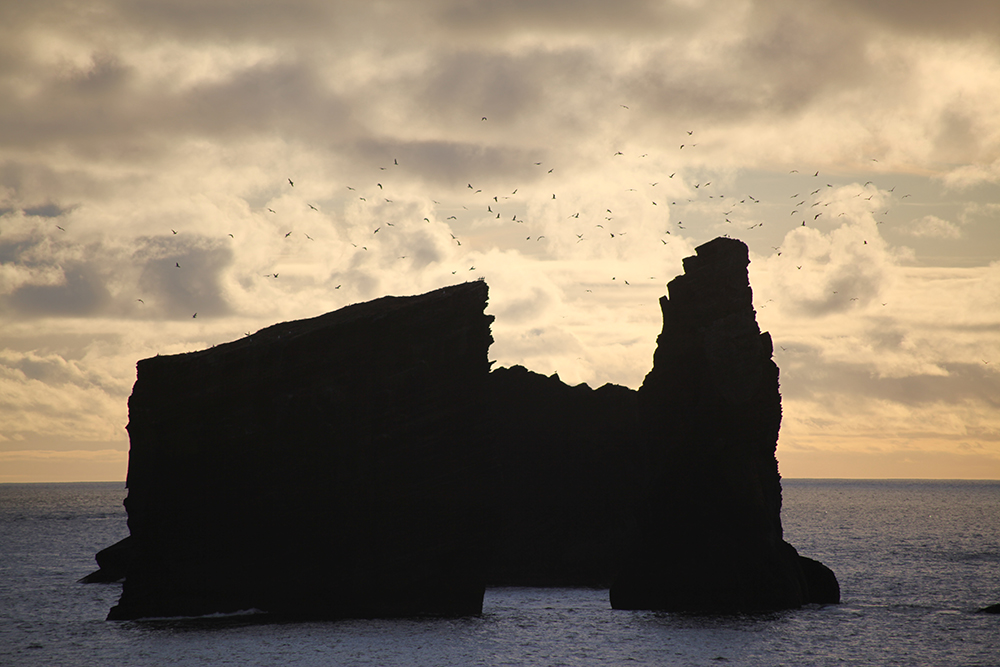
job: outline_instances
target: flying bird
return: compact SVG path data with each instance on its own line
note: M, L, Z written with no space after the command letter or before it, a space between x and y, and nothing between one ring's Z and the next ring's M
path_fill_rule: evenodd
M294 187L294 183L293 182L289 177L288 181L290 185L290 186Z

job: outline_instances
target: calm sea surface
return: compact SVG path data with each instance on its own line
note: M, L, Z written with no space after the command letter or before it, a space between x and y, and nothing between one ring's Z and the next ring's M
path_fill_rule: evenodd
M713 617L610 610L607 591L567 589L498 589L487 591L482 617L462 619L273 623L258 615L110 623L103 620L120 593L120 585L82 585L74 582L95 568L93 553L127 535L123 484L0 484L0 665L184 665L722 665L1000 665L1000 616L972 613L978 608L1000 601L1000 482L785 480L783 521L786 539L802 553L825 562L839 575L843 604L755 616Z

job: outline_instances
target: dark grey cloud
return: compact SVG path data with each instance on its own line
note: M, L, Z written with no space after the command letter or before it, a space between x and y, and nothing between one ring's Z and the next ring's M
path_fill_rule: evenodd
M232 310L225 297L222 276L233 260L232 250L224 241L207 237L185 235L181 237L149 237L140 239L132 261L139 274L134 299L143 299L142 314L147 317L190 318L195 313L202 318L229 314Z
M28 215L42 215L46 217L58 217L50 215L59 211L58 216L79 208L80 204L56 204L60 200L80 201L119 191L122 181L79 166L65 166L54 162L48 163L42 157L35 158L0 160L0 216L20 211Z
M355 133L360 129L352 119L350 105L331 91L314 70L315 63L282 62L261 64L239 71L227 79L199 85L186 92L178 99L165 99L157 109L150 105L147 132L181 132L223 139L239 136L272 134L305 140L315 145L321 145Z
M624 33L631 34L661 34L689 30L706 22L706 12L686 3L649 0L620 0L611 4L603 0L559 0L551 2L539 2L531 0L508 0L504 2L492 2L488 0L449 0L428 5L438 5L432 13L447 25L459 31L473 31L477 33L504 32L512 30L563 33L583 32L607 36ZM730 3L715 3L713 9L720 10Z
M464 123L479 122L484 114L493 123L512 123L519 114L531 114L545 98L540 84L547 79L549 87L564 88L572 77L572 69L563 72L559 80L552 80L548 75L552 68L546 66L552 58L536 54L517 55L479 51L464 50L456 52L446 52L437 58L420 79L423 89L418 92L421 105L435 117Z
M992 0L950 0L946 3L935 0L823 0L827 12L832 15L850 13L856 22L867 25L876 24L883 29L899 33L905 32L949 39L962 39L974 36L981 36L994 40L1000 32L1000 4Z
M826 277L822 291L816 296L791 292L784 294L782 307L797 313L811 317L850 312L871 303L880 293L883 277L877 267L873 267L860 260L856 264L843 266L835 273Z
M76 206L63 207L53 203L47 203L41 205L23 208L23 213L27 216L34 216L48 218L56 218L66 214L74 210Z
M58 284L26 284L19 287L2 299L4 310L12 310L19 315L29 317L55 316L74 317L95 315L101 313L111 301L111 296L105 284L106 276L94 266L75 261L69 261L62 264L63 281Z
M140 238L136 242L107 239L81 247L74 246L59 235L46 234L36 229L18 238L0 236L0 264L20 265L34 277L0 297L0 311L22 317L79 317L99 315L137 316L147 319L190 317L196 311L201 318L231 313L221 278L232 262L232 250L224 240L194 235ZM61 279L55 282L50 277L61 274Z
M55 385L70 383L79 384L80 374L74 370L65 360L58 357L48 356L26 355L2 361L4 367L20 371L27 379Z
M431 185L463 188L470 182L482 187L502 179L510 179L525 182L540 176L540 170L532 163L542 160L544 154L541 148L522 147L515 145L486 145L476 142L437 140L414 141L382 139L366 139L342 146L341 154L350 156L350 162L359 173L362 168L372 173L380 166L398 160L408 179L414 178Z
M782 373L781 382L782 395L787 398L823 402L832 396L845 395L892 402L912 407L936 403L955 405L971 402L983 403L992 408L1000 408L1000 376L990 371L985 364L949 363L939 364L946 374L916 374L897 377L880 377L873 367L866 363L827 363L813 350L800 346L787 356L788 370ZM779 366L785 363L779 358Z
M299 40L324 36L328 38L351 33L347 26L356 26L362 16L372 17L372 8L366 2L325 2L321 0L290 0L279 3L261 0L203 2L199 0L107 0L108 8L130 27L161 37L169 37L185 42L228 40L245 42Z

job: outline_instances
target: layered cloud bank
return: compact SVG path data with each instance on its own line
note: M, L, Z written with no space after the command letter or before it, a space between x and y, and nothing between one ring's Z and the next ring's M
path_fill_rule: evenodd
M414 294L481 275L490 280L495 359L594 386L610 381L637 387L650 365L659 322L658 296L696 245L723 233L748 242L758 319L774 336L785 407L779 454L785 476L999 477L1000 467L1000 113L1000 11L994 3L830 2L550 2L283 3L280 10L256 3L36 2L0 12L0 480L124 478L126 403L139 358L206 347L281 320L307 317L385 294Z

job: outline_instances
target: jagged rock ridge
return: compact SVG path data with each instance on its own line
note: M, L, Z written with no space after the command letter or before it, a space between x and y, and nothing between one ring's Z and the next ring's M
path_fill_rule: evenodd
M668 284L669 297L660 297L664 328L657 341L653 365L638 393L640 420L654 478L642 506L640 536L610 593L614 608L698 611L748 611L789 608L810 602L839 602L839 589L834 574L818 562L800 557L782 538L780 477L775 454L781 417L778 369L772 358L772 339L756 323L747 271L749 260L746 244L727 238L718 238L697 248L697 255L684 260L685 273Z
M737 241L718 239L698 248L661 302L664 322L652 368L639 392L610 384L593 391L516 367L489 372L490 316L486 316L486 283L458 285L415 297L387 297L308 320L274 325L247 338L201 352L142 360L130 404L129 527L128 543L101 552L102 570L89 580L126 579L122 598L110 618L197 614L253 608L288 614L331 617L479 613L485 585L610 586L615 607L721 611L785 608L840 599L835 576L822 564L800 557L781 537L781 493L775 452L780 416L777 368L771 358L770 338L757 328L747 274L747 248Z

